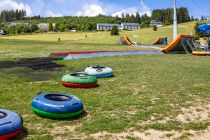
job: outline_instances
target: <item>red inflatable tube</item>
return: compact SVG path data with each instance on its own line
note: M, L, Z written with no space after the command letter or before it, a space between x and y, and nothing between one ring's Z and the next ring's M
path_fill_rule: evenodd
M98 85L96 83L92 84L78 84L66 82L61 82L62 85L66 87L80 88L88 88L95 87Z
M11 139L15 137L21 133L21 130L18 130L18 131L7 134L3 135L0 136L0 140L7 140Z

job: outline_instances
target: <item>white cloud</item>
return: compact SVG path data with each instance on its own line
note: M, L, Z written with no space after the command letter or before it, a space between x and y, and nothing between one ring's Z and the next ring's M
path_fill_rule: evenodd
M138 13L139 11L140 15L146 14L150 16L151 16L151 12L152 12L150 8L146 5L145 5L143 1L140 1L140 9L137 7L132 7L125 9L123 9L113 13L112 16L116 16L121 17L122 15L122 13L132 15L132 14L135 15L137 11Z
M150 9L147 5L146 6L142 0L141 0L140 5L140 14L146 14L150 16L151 16L152 10L151 12L151 7Z
M52 11L47 11L47 16L50 17L61 17L64 16L60 13L56 13Z
M45 0L33 0L33 2L31 2L27 0L0 0L0 12L1 10L20 9L25 9L27 13L27 16L32 16L37 15L46 16L57 17L65 15L80 16L96 16L100 14L116 16L117 14L120 18L122 14L122 13L135 14L138 12L141 14L145 14L151 15L151 9L142 1L144 0L139 0L140 3L139 6L128 7L124 7L124 8L119 5L111 3L112 2L107 2L99 0L53 0L49 3Z
M13 10L19 9L20 10L25 9L27 14L27 16L32 16L32 11L30 6L26 4L22 3L19 3L13 0L1 0L0 3L0 11L4 10L8 10L15 9Z
M100 5L94 4L89 4L91 5L86 5L80 10L76 12L76 16L96 16L100 14L105 14L104 10L103 9Z

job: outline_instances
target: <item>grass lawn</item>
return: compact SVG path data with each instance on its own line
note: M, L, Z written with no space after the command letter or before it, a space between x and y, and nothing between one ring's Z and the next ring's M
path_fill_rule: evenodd
M49 33L30 35L25 35L11 36L3 37L1 38L10 39L15 39L41 41L58 41L58 37L59 39L60 37L61 41L66 41L74 43L103 44L116 44L119 40L119 36L110 36L110 31L106 31L108 32L86 32L66 33ZM170 43L172 40L172 33L173 31L172 26L167 26L165 27L158 28L158 31L153 31L153 29L151 28L142 29L135 31L120 31L120 36L126 36L124 35L129 36L131 40L136 42L140 42L144 44L151 44L156 41L159 37L168 37ZM194 27L196 22L188 22L190 23L179 24L179 33L182 34L188 34L192 35L194 32Z
M190 138L201 139L209 138L210 112L210 86L209 57L197 57L189 55L158 55L136 56L107 57L66 61L58 60L54 62L65 67L54 70L34 70L30 68L13 66L2 69L2 64L9 63L24 58L47 57L50 52L72 50L76 51L87 50L105 50L138 49L123 46L115 45L119 37L113 37L109 36L109 32L93 32L91 33L66 33L17 36L12 36L0 37L0 107L14 111L22 115L24 122L24 130L22 134L18 139L40 140L63 139L129 139L133 140L138 139L167 139L171 138L180 139L186 139ZM85 111L82 116L74 119L64 120L54 120L40 117L34 114L31 110L31 101L39 91L48 92L63 92L75 95L83 101L85 107ZM98 79L99 87L90 89L75 89L62 87L59 83L63 74L79 71L83 71L85 67L93 65L103 65L113 67L115 77L108 79ZM137 31L121 32L121 35L127 35L131 37L138 34L142 43L151 43L159 36L168 36L172 30L171 26L162 28L155 32L147 32L153 29L144 29ZM192 28L194 23L180 25L180 31L187 34ZM58 36L61 36L61 43L57 42ZM137 39L132 38L132 40L138 41ZM88 38L83 38L86 34Z

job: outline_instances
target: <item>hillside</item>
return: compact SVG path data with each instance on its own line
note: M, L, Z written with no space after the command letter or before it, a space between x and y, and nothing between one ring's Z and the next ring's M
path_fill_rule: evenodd
M60 37L62 41L70 41L82 43L104 44L117 44L115 43L119 41L119 36L110 36L110 32L109 31L105 31L103 32L88 32L64 33L49 33L26 35L10 36L0 37L0 38L7 39L31 40L40 41L57 41L59 37ZM125 36L125 35L130 37L132 41L136 42L140 42L144 44L152 44L157 38L162 37L168 37L169 41L169 43L172 39L173 28L172 24L171 26L165 26L157 29L159 30L154 32L152 28L146 28L134 31L122 31L120 32L120 36ZM187 23L179 24L179 33L182 34L194 34L194 27L196 22L189 22Z

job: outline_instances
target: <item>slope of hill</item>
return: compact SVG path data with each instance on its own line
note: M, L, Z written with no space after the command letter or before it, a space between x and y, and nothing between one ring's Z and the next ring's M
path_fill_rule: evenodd
M101 44L116 44L119 38L119 36L110 36L110 32L109 31L106 31L102 32L87 32L67 33L48 33L38 34L26 35L10 36L2 37L0 38L9 39L32 40L47 41L57 41L59 37L63 41L72 41L82 43L91 43L96 44L94 43ZM122 31L120 32L120 36L128 36L135 42L139 42L149 44L153 43L157 38L162 37L168 37L169 41L169 43L172 39L173 27L172 25L170 26L165 26L160 28L159 27L157 31L153 31L153 29L151 28L147 28L134 31ZM182 34L194 34L194 27L196 22L189 22L187 23L179 24L179 33Z

